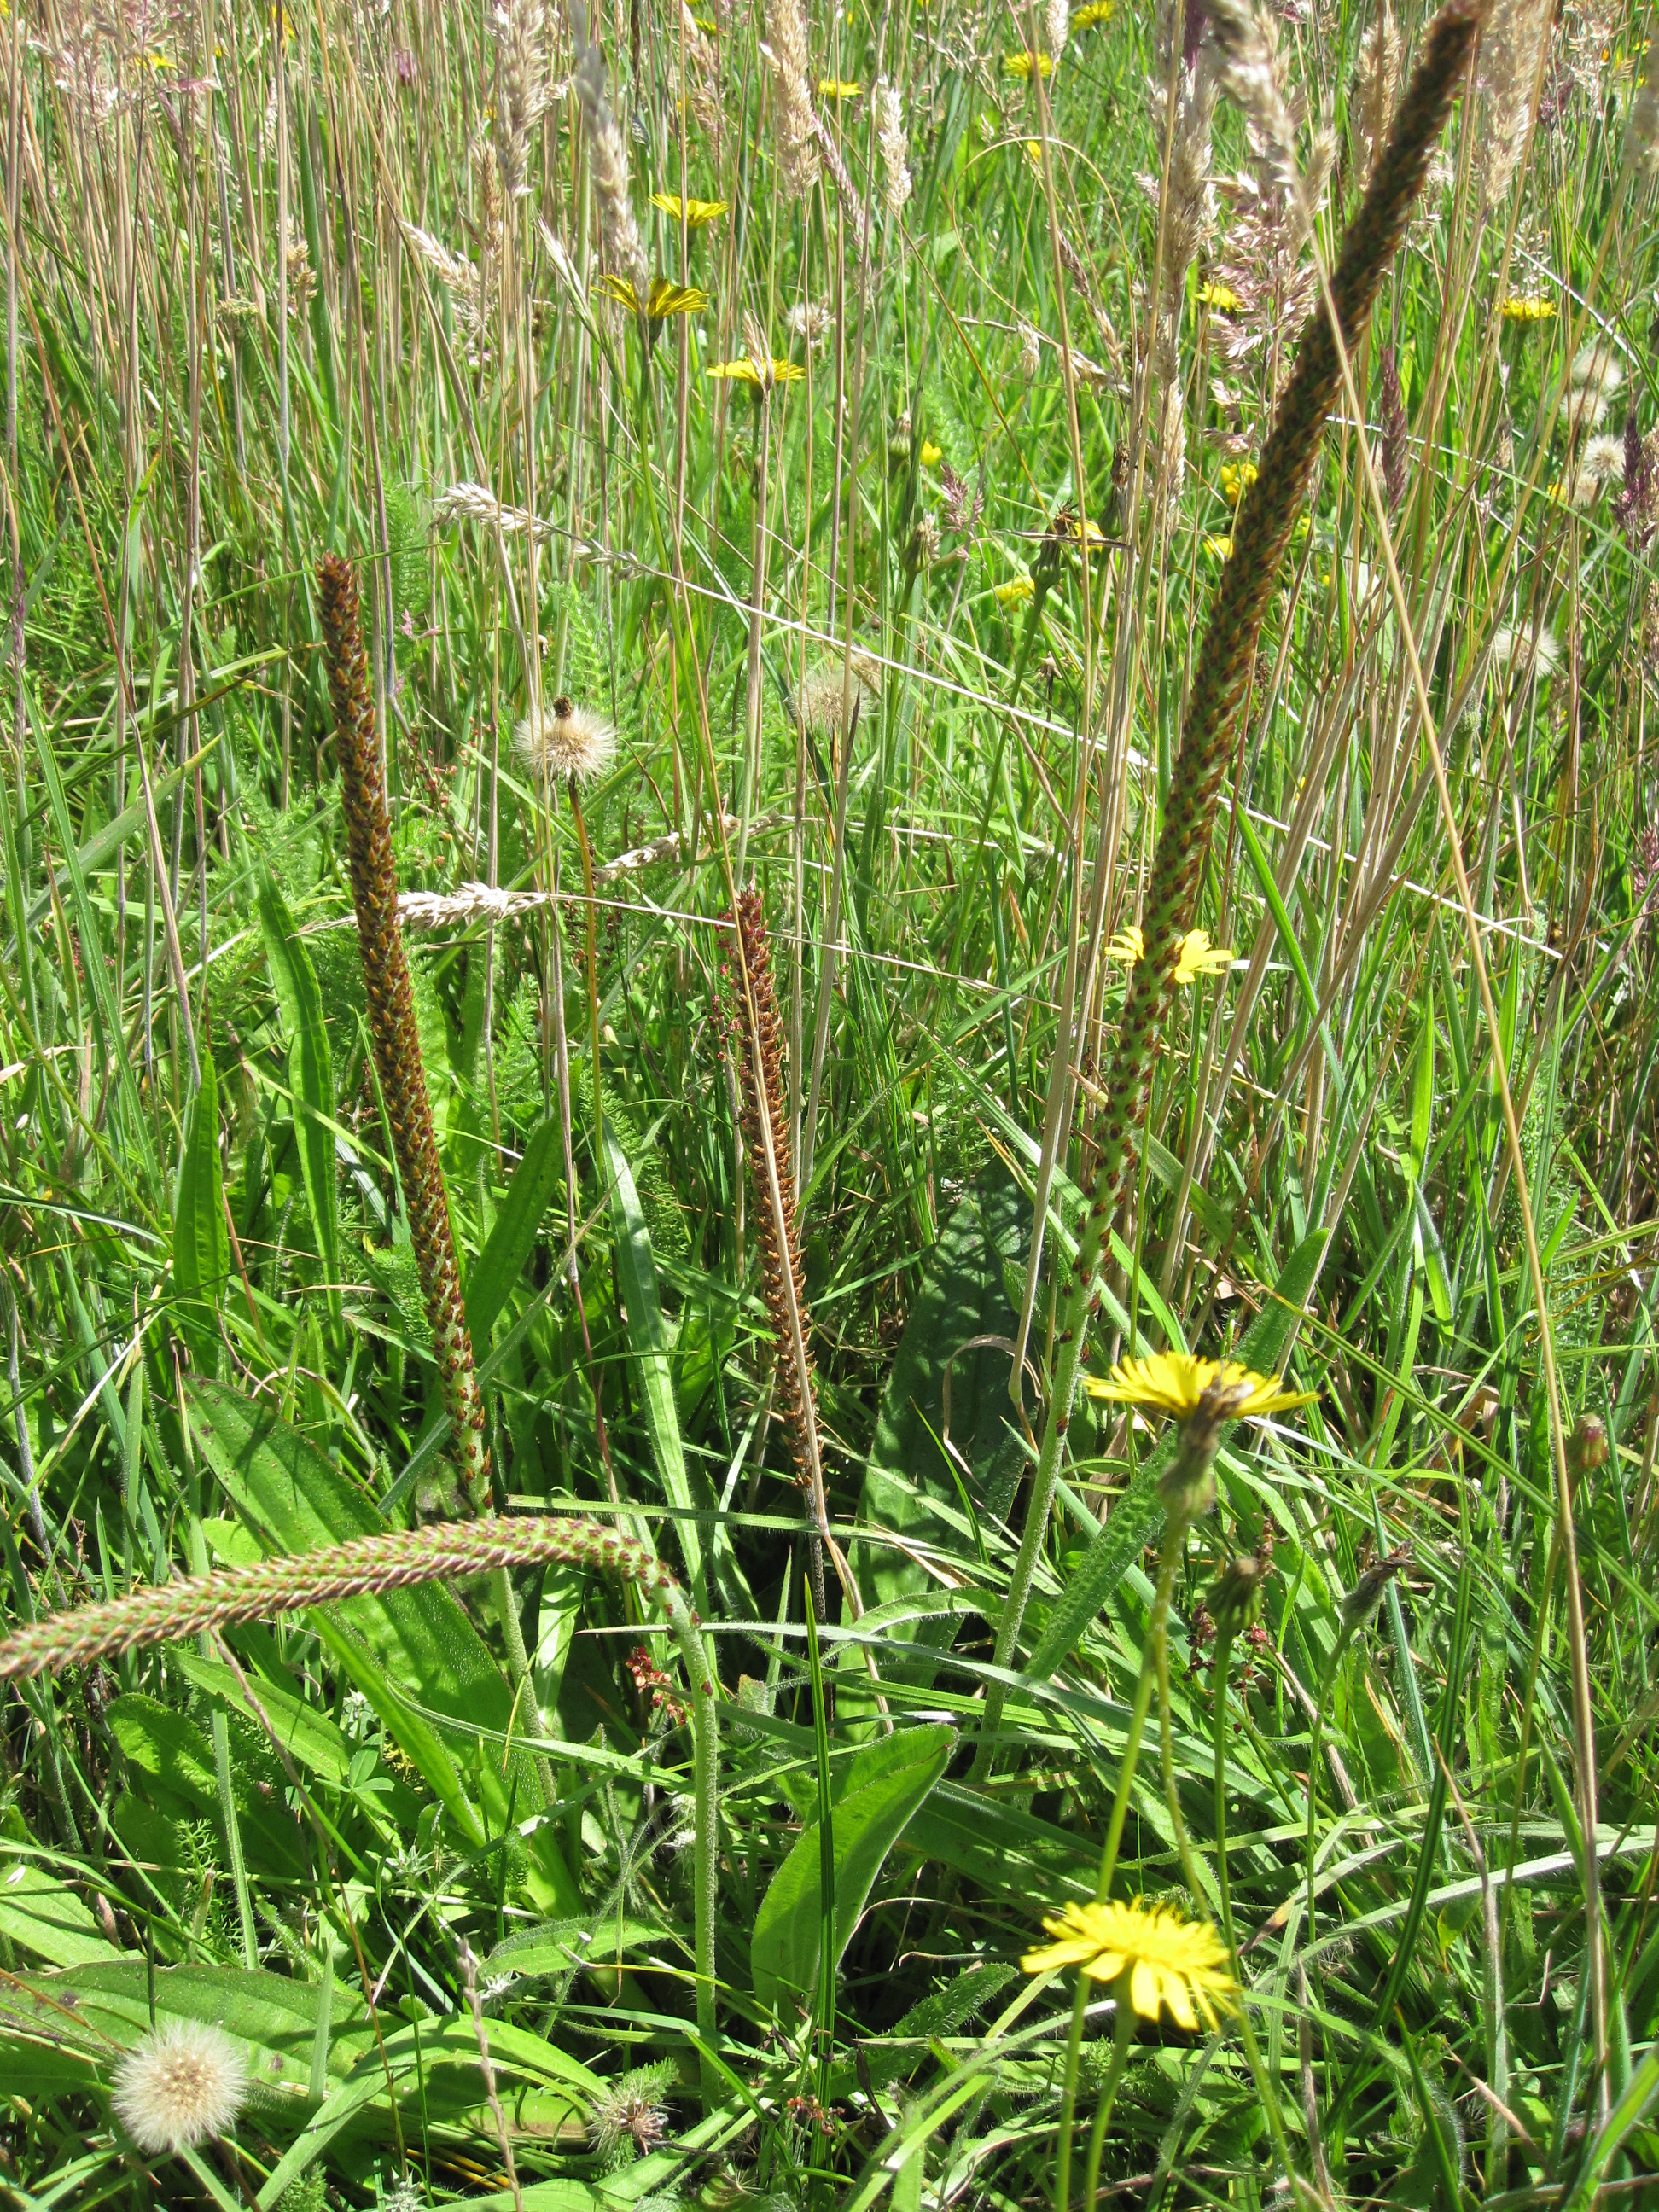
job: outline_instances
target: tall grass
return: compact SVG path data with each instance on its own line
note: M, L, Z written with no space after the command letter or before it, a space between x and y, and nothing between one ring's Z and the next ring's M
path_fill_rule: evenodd
M0 1891L1 2182L23 2203L636 2205L1609 2205L1659 2201L1659 1936L1655 1929L1656 1153L1659 406L1653 387L1655 106L1640 11L1494 0L1395 195L1403 246L1374 216L1411 71L1472 17L1322 6L684 9L15 3L3 18L7 393L0 1077L8 1600ZM222 2138L162 2106L141 2150L112 2100L122 2058L179 2020L217 2027L246 2071ZM1216 2008L1125 1975L1109 1943L1044 1960L1044 1921L1167 1944L1178 1913ZM1277 1394L1182 1376L1182 1353L1285 1377ZM364 656L341 706L340 607L356 591Z

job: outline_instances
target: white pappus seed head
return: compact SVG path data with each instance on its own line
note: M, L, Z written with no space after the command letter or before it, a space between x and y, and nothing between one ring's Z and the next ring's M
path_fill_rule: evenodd
M580 784L590 782L605 770L616 755L616 733L611 723L561 696L521 720L515 734L515 749L542 784L574 781Z
M173 2153L222 2136L233 2126L247 2095L248 2078L244 2050L215 2024L171 2018L148 2033L123 2057L115 2073L113 2102L117 2114L137 2146L149 2156Z

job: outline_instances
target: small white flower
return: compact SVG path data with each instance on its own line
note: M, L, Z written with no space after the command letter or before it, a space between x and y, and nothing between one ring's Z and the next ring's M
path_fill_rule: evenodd
M233 2126L246 2097L248 2081L244 2050L215 2024L170 2018L144 2036L122 2059L116 2071L113 2100L116 2112L138 2147L150 2156L174 2152L224 2135Z

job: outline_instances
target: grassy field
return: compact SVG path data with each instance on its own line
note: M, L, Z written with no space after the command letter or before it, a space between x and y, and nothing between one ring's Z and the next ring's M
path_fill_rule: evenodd
M1642 10L1599 0L1177 5L632 0L612 12L409 0L0 0L6 264L5 629L0 649L0 1313L5 1636L0 1652L0 2198L23 2207L538 2208L1404 2207L1659 2205L1658 1371L1659 702L1659 114Z

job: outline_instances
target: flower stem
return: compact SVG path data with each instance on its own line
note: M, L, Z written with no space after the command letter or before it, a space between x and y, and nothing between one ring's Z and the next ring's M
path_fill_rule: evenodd
M1116 2092L1134 2037L1135 2014L1130 1995L1130 1975L1127 1972L1121 1977L1116 1986L1113 2056L1099 2098L1091 2134L1083 2200L1084 2212L1094 2212L1104 2141Z
M1166 1523L1149 1634L1145 1647L1117 1785L1097 1880L1096 1903L1105 1902L1113 1878L1156 1676L1155 1652L1161 1620L1166 1618L1175 1574L1186 1534ZM1054 2201L1056 2212L1066 2212L1081 2041L1087 2006L1088 1978L1079 1973L1066 2051L1056 2166Z
M1225 1784L1225 1741L1228 1668L1235 1634L1231 1620L1218 1628L1212 1671L1214 1705L1212 1719L1213 1760L1213 1818L1217 1874L1223 1934L1235 1980L1239 1980L1239 1962L1233 1923L1227 1848Z
M705 2112L712 2112L719 2101L720 2082L712 2055L717 2034L715 1926L717 1897L719 1735L716 1686L692 1614L678 1588L663 1591L665 1607L681 1654L687 1682L693 1737L694 1777L694 1953L698 2036L705 2048L700 2057L701 2086Z

